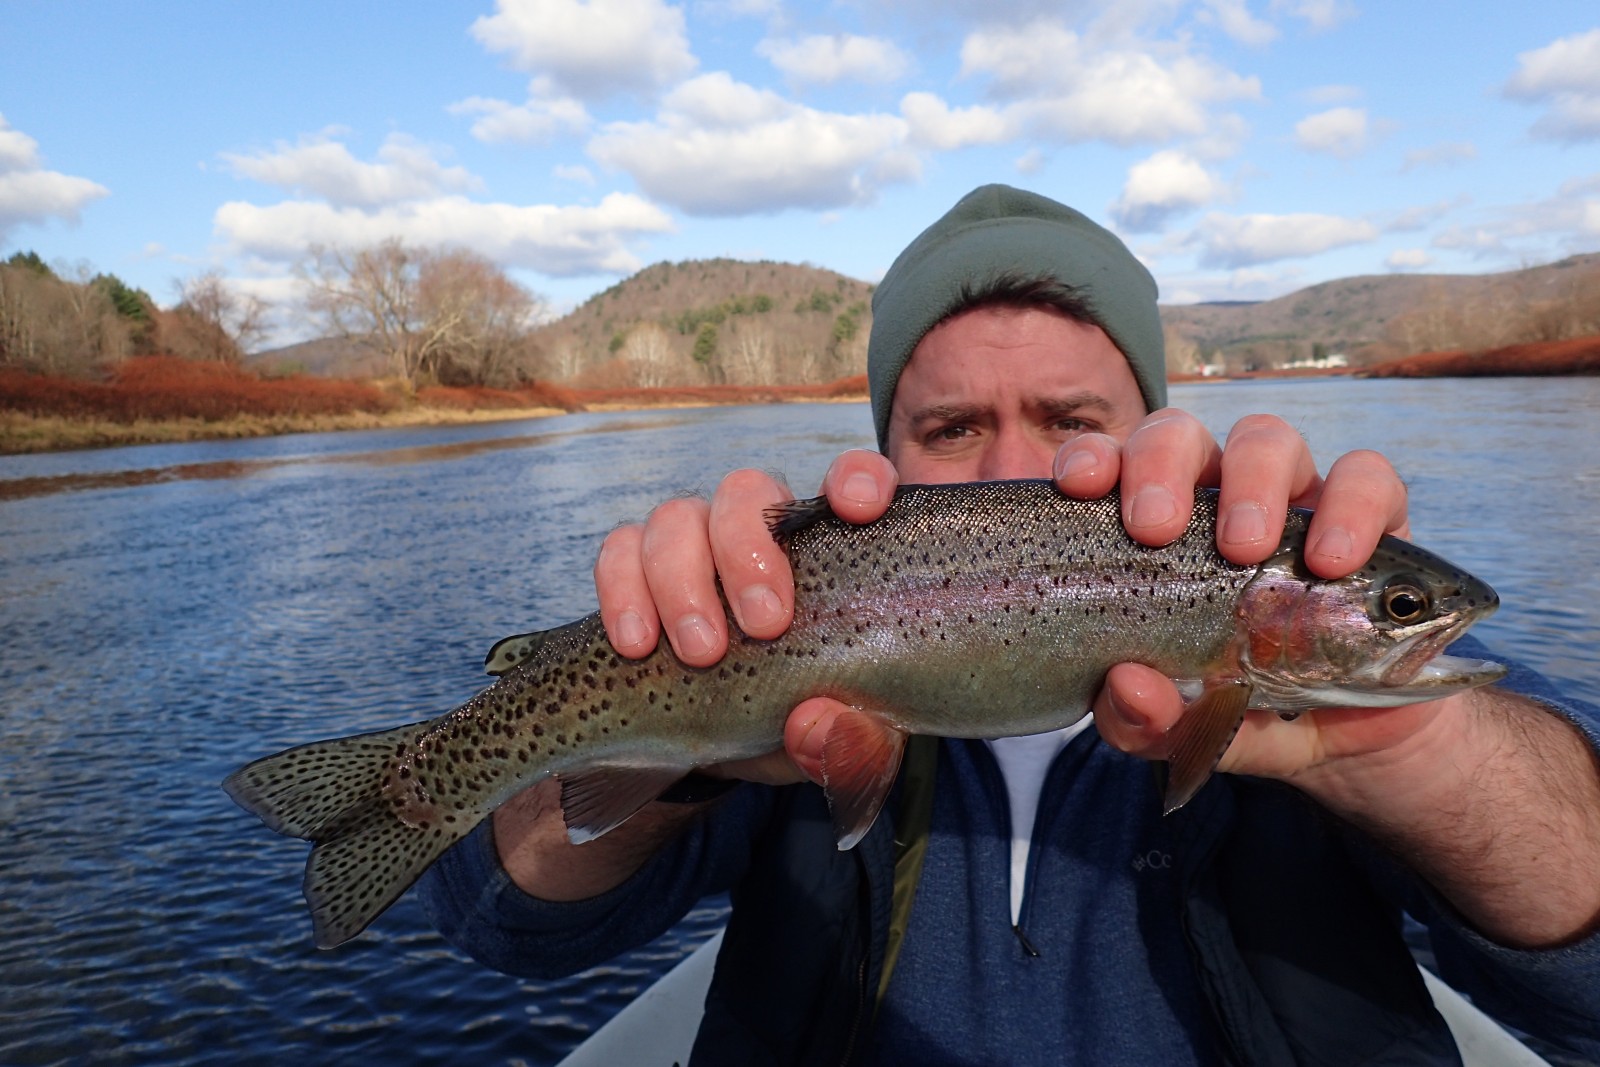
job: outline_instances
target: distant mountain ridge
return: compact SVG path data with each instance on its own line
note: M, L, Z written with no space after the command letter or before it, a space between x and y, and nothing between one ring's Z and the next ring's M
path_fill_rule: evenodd
M595 295L571 312L530 332L518 363L521 375L583 386L815 383L864 372L873 285L814 265L719 259L656 263ZM1366 275L1320 283L1271 300L1161 306L1174 371L1221 363L1230 371L1268 368L1320 354L1343 353L1354 366L1430 350L1486 348L1600 332L1600 252L1524 269L1481 275L1415 274ZM385 373L367 349L332 337L255 355L253 364L331 376L373 377Z

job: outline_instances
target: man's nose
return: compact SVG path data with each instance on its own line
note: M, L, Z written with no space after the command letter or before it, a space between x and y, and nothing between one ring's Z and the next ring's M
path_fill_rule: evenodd
M1002 428L992 436L980 464L979 477L984 480L1005 480L1050 477L1055 450L1050 443L1035 439L1019 428Z

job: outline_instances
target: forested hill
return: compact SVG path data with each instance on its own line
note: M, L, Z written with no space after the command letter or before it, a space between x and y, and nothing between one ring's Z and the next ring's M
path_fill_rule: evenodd
M675 384L693 382L751 384L824 382L863 372L872 285L811 265L712 259L653 265L596 295L559 320L534 331L531 340L548 375L557 380L595 386Z
M864 372L873 285L812 265L716 259L655 264L601 292L566 315L519 335L501 374L594 388L715 384L801 384L825 382ZM1262 303L1163 305L1170 369L1179 373L1221 363L1229 372L1272 368L1321 355L1342 353L1352 367L1439 349L1484 350L1533 341L1553 341L1600 333L1600 253L1516 271L1482 275L1402 274L1363 276L1326 282ZM382 375L387 364L348 339L328 339L254 357L262 365L287 364L313 373L348 376Z
M1225 363L1231 371L1271 368L1324 353L1344 353L1355 366L1422 352L1455 349L1481 350L1529 341L1551 341L1600 332L1600 254L1588 254L1514 271L1479 275L1401 274L1358 276L1314 285L1267 302L1162 306L1161 314L1168 333L1169 365L1187 362Z

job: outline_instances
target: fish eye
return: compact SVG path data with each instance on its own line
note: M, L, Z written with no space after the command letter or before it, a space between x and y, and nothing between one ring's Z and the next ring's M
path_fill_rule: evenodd
M1428 593L1411 579L1402 578L1393 580L1383 590L1381 601L1385 613L1390 620L1401 625L1412 625L1428 617L1431 605Z

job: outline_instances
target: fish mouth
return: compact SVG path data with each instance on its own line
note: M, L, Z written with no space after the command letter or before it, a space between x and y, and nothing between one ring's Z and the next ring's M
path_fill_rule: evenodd
M1436 619L1394 634L1398 644L1388 654L1377 660L1364 677L1373 687L1367 691L1375 703L1396 704L1435 699L1494 682L1506 676L1507 667L1492 661L1447 655L1442 651L1458 638L1475 622L1494 609L1482 610Z

